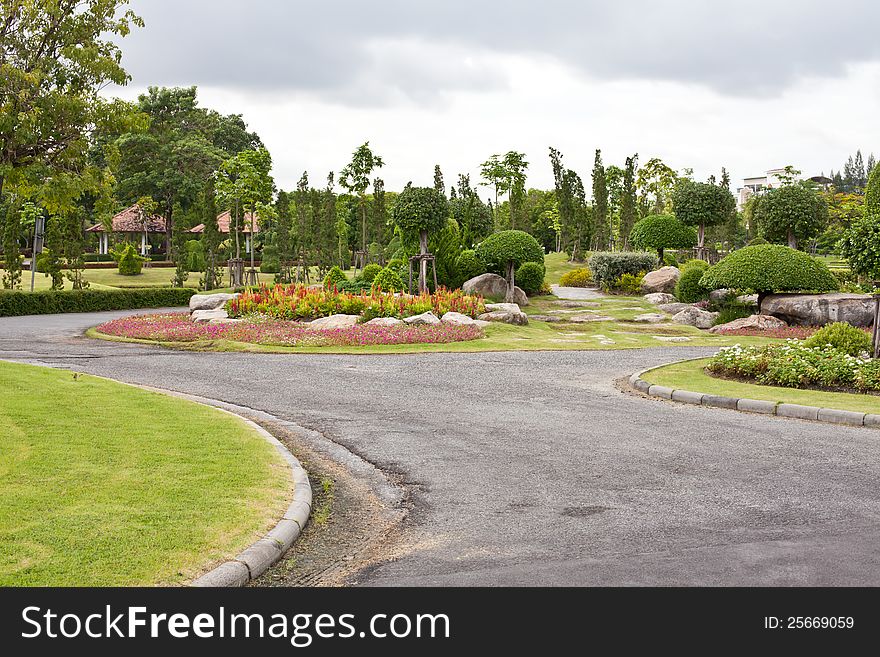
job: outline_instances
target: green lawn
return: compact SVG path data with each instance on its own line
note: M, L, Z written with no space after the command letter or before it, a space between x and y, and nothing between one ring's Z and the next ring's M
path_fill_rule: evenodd
M746 383L717 378L706 373L705 368L710 359L702 359L673 364L649 371L641 378L653 384L679 389L722 396L763 400L869 413L880 414L880 396L795 389Z
M569 262L569 256L565 253L552 253L545 256L545 265L546 269L545 280L549 285L559 284L561 277L566 273L575 269L586 267L586 263L573 263Z
M180 584L247 546L278 520L289 498L290 485L287 467L276 451L250 427L233 416L205 406L97 378L44 368L0 362L0 571L0 586L86 586Z

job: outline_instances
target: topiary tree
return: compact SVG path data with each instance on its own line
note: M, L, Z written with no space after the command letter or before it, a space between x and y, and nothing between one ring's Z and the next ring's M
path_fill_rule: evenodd
M658 260L664 263L664 248L693 248L697 243L697 235L694 229L685 225L674 215L664 214L662 215L649 215L635 224L630 234L630 242L638 249L655 249L658 254Z
M345 284L348 280L345 274L339 266L332 267L323 281L324 287L330 289Z
M518 285L521 289L529 295L537 294L542 290L546 271L544 264L530 261L522 264L516 271L515 278Z
M797 248L798 241L809 239L820 233L828 221L828 208L824 200L813 190L799 184L791 184L769 190L755 200L754 218L762 234L771 242L786 242L790 248Z
M403 291L405 286L401 277L396 270L390 267L386 267L379 272L373 280L371 288L371 292L375 292L379 291L386 292L398 292Z
M684 225L697 227L697 247L703 252L706 227L720 225L727 221L735 210L736 202L729 190L711 183L701 183L689 180L681 180L676 186L672 197L674 214Z
M857 274L868 276L874 279L880 278L880 166L874 166L866 187L865 202L865 213L863 217L853 222L846 231L838 244L838 248L841 254L848 262L853 272Z
M759 310L765 297L769 294L779 292L813 291L822 292L838 290L838 284L825 264L805 253L784 246L768 244L748 247L735 251L707 270L701 279L700 284L709 289L730 288L740 290L750 290L757 293Z
M382 267L376 263L372 263L365 266L361 273L360 280L366 283L372 283L375 278L382 269Z
M414 187L409 183L398 196L393 211L393 221L397 228L406 233L417 233L419 237L420 253L423 256L428 254L428 234L442 230L446 227L449 213L447 199L433 187ZM420 262L419 275L419 292L427 291L427 260L423 258Z
M488 270L497 273L503 273L507 280L507 290L504 301L510 302L514 301L515 274L516 269L526 262L544 262L544 256L543 249L534 237L524 231L514 230L506 230L491 235L479 244L476 250L476 255L486 266Z
M125 242L119 249L110 252L118 264L118 274L126 276L135 276L141 274L143 262L148 258L141 257L133 244L129 242Z

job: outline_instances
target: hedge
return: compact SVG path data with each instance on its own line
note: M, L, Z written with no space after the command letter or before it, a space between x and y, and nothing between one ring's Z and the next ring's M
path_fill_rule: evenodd
M622 275L626 274L637 275L652 271L656 267L658 260L655 254L635 252L600 252L591 256L588 261L588 266L592 274L594 282L601 287L611 289Z
M177 288L143 288L145 289L41 291L36 292L8 291L0 292L0 317L48 314L141 309L146 308L188 306L190 297L197 292L193 289Z

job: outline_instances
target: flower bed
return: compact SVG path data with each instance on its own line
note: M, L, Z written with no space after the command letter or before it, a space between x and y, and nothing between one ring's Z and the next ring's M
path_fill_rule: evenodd
M333 289L317 289L299 285L276 285L272 287L262 286L256 291L245 291L237 298L228 302L226 308L230 317L240 317L252 314L258 314L278 319L296 320L313 319L337 314L362 315L365 321L378 317L395 317L400 319L430 311L439 317L451 310L475 318L485 311L483 297L468 295L459 290L451 291L442 288L433 294L409 295L396 295L379 291L354 294Z
M454 325L448 324L411 326L407 325L385 327L361 324L350 328L317 330L311 329L306 325L282 320L266 319L226 324L215 324L192 322L188 313L174 313L136 316L113 320L97 327L98 331L106 335L125 338L169 342L190 342L224 340L265 345L288 346L352 346L418 344L439 344L472 340L483 336L482 330L476 325Z
M850 355L829 345L811 347L798 340L790 340L785 343L751 347L734 346L722 348L710 362L707 369L714 374L749 379L760 384L805 388L816 387L865 392L880 391L880 361Z

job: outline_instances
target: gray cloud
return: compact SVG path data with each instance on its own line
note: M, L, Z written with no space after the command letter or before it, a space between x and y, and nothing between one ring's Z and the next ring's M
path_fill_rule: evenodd
M455 0L431 3L409 0L311 2L272 0L132 0L132 6L148 23L124 42L125 62L136 84L197 84L272 93L304 93L347 104L377 105L401 102L432 103L457 90L495 90L508 82L493 60L494 53L552 56L579 73L604 79L650 79L699 84L733 96L765 96L779 93L804 76L840 76L847 64L880 59L880 42L874 33L880 21L880 3L864 0L817 1L743 0L720 7L720 3L692 0L594 2L562 0L488 2Z

